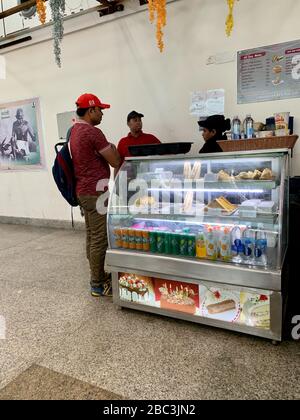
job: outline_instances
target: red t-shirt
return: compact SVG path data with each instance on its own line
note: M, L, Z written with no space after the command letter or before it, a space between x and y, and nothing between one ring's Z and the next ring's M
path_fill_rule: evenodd
M122 161L124 161L125 157L130 157L132 156L128 150L128 146L142 145L151 144L160 144L161 142L154 135L145 133L142 132L138 137L133 137L131 133L129 133L127 137L122 138L119 142L117 149L120 155L121 155Z
M108 162L102 157L100 153L111 147L101 130L85 122L79 122L74 125L71 133L70 142L70 146L76 181L76 195L97 195L96 190L96 185L100 179L110 179L110 168Z

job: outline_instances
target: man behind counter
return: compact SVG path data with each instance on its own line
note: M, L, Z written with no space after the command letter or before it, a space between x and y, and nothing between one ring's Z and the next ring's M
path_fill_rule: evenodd
M122 160L121 165L126 157L130 157L131 155L128 149L129 146L143 145L150 144L160 144L161 142L154 135L145 133L142 130L143 124L141 119L144 115L135 111L133 111L128 114L127 119L127 124L130 130L129 134L123 138L119 141L117 149L120 155Z

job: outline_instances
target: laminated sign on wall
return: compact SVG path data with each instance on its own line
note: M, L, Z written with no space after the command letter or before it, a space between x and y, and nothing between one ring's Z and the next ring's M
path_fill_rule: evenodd
M248 50L239 51L237 55L237 73L238 77L237 86L238 97L237 99L239 104L246 103L251 103L300 97L300 40Z
M33 99L23 100L16 102L5 104L0 104L0 170L15 170L24 169L28 170L35 169L41 169L44 165L44 160L42 136L41 121L40 105L38 97Z

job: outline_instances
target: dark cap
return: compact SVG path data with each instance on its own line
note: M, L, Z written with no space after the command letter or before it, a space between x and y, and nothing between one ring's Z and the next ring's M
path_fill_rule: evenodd
M136 118L140 118L144 117L144 115L135 111L132 111L128 114L127 119L127 123L132 119Z
M225 131L230 129L230 121L229 119L225 119L224 115L212 115L203 120L198 121L198 125L201 127L211 130L215 129L215 130L224 132Z

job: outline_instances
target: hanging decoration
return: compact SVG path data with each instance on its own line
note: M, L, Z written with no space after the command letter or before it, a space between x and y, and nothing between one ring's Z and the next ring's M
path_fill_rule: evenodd
M226 21L226 32L227 36L230 36L234 25L233 12L234 5L236 0L227 0L228 5L229 9L229 12Z
M53 30L54 48L55 60L58 66L61 67L61 49L60 45L63 37L64 31L63 20L65 9L65 0L50 0L50 6L53 24Z
M160 52L163 52L164 47L163 36L162 28L166 25L166 0L148 0L149 18L151 23L153 23L155 19L155 12L157 16L156 19L156 36L158 47L160 50Z
M41 24L45 24L46 20L46 8L45 1L43 0L36 0L36 4L37 12L39 19L41 23Z

